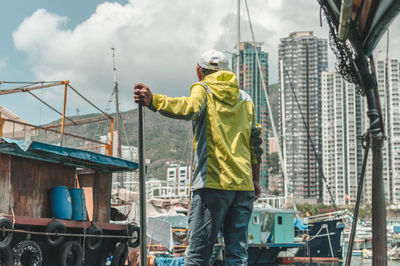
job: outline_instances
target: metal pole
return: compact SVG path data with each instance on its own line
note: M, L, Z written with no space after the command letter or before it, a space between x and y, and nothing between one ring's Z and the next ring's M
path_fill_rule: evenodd
M354 241L357 225L359 209L363 188L364 181L365 177L365 172L368 160L368 156L370 143L370 135L369 133L361 140L364 147L364 152L365 152L361 171L360 176L360 180L358 185L357 198L357 199L353 216L353 218L350 237L349 239L348 248L347 252L345 265L350 266L351 264L352 254Z
M309 130L310 126L310 104L309 89L310 91L309 82L309 49L308 42L306 42L306 99L307 105L306 122L307 126L306 128L308 136L310 136ZM310 174L311 176L310 167L310 138L307 138L307 197L311 198L311 179Z
M239 87L240 85L240 0L237 0L237 20L238 39L237 40L237 54L236 58L237 62L237 78L239 82Z
M113 63L114 84L115 101L116 107L116 118L115 123L116 121L117 135L117 139L116 137L117 145L117 154L116 154L118 158L122 158L121 144L120 131L120 123L119 102L118 89L118 85L116 73L115 54L115 48L110 48L112 49ZM123 174L121 173L117 173L118 184L119 188L117 194L117 198L119 198L119 193L120 189L124 187L123 182ZM112 130L111 134L112 136L114 132Z
M387 234L386 211L386 204L384 183L383 174L383 156L382 152L384 141L384 125L381 110L380 99L376 79L376 74L374 60L371 54L369 58L372 82L368 81L375 86L369 89L367 96L374 99L375 109L370 108L368 114L371 120L370 127L370 131L373 132L372 137L372 157L373 161L372 176L372 234L373 238L372 242L373 250L373 266L387 266Z
M281 90L281 111L281 130L282 134L281 138L282 150L281 152L280 145L278 145L278 152L280 157L282 157L282 162L281 160L283 174L284 178L284 196L287 197L289 196L288 191L289 186L289 182L287 174L287 170L286 149L286 104L285 93L286 89L285 88L284 73L283 64L284 64L283 60L280 60L280 68ZM274 136L275 138L277 137L275 131L273 131ZM273 121L273 118L270 120Z
M262 88L264 92L266 102L270 120L273 132L274 138L279 139L274 120L272 114L273 114L267 90L266 85L264 78L264 75L262 75L262 70L260 58L257 50L255 38L253 28L251 22L249 10L247 2L247 0L244 0L245 3L247 14L248 19L250 27L253 44L256 56L256 59L258 67L260 72L261 82ZM285 158L284 162L284 157L286 157L286 153L282 153L282 149L280 145L278 145L278 150L279 160L281 164L284 178L284 180L288 180L286 165L286 158ZM285 194L286 198L289 194ZM286 140L282 140L283 143ZM284 63L283 59L281 62ZM283 63L282 66L284 66ZM285 183L288 184L288 182ZM286 192L288 192L287 189Z
M65 119L66 109L67 93L68 84L69 83L65 84L64 100L63 109L62 120L61 131L60 142L60 146L63 146L64 136Z
M120 158L122 157L121 147L120 128L120 121L119 104L118 85L116 73L115 54L115 48L111 48L113 52L113 64L114 84L115 101L116 107L116 116L117 136L117 157Z
M140 237L141 245L140 250L141 266L147 265L147 259L146 250L147 246L146 241L147 243L146 224L146 200L145 187L146 189L145 182L145 173L144 150L144 133L143 110L143 106L139 103L138 110L138 119L139 141L139 187L140 209Z
M368 112L367 112L370 122L369 132L371 133L372 163L372 238L373 266L385 266L387 265L386 218L386 211L385 196L383 174L383 164L382 151L384 139L384 130L379 97L376 80L374 62L371 55L369 64L366 56L359 55L354 62L360 76L359 79L364 89L368 105Z

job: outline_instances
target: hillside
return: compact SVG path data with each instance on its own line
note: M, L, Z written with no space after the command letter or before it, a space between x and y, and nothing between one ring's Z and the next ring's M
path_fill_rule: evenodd
M270 84L268 88L269 100L271 105L271 109L272 109L275 126L278 127L278 123L279 119L278 120L279 110L279 87L277 83L273 84ZM270 121L268 121L268 130L272 131L272 127Z
M166 171L169 164L174 163L189 164L191 141L191 121L177 120L165 117L153 112L145 108L145 158L151 160L150 171L151 177L162 179L166 179ZM105 135L110 131L109 121L83 125L72 127L66 127L65 132L98 140L100 136ZM125 127L128 140L131 146L138 147L138 117L137 108L127 112L121 113L122 121ZM277 84L271 84L269 88L270 100L274 118L277 126L278 116L278 88ZM59 140L55 134L41 134L33 139L56 144ZM70 146L79 147L91 146L94 143L79 141L73 138L68 138L66 145ZM70 117L74 120L78 120L95 116L99 114L90 114L77 117ZM123 145L127 145L125 134L121 132L121 141ZM60 121L55 121L52 123L60 123Z
M151 160L150 173L151 177L162 179L166 179L166 170L169 163L176 163L189 164L191 141L191 121L176 120L164 117L145 108L145 158ZM96 123L70 127L66 127L65 132L98 140L100 136L105 135L110 131L110 121ZM137 108L124 113L120 113L125 127L130 146L138 147L138 117ZM45 141L49 143L58 143L58 139L55 134L41 134L33 139L41 141ZM80 141L69 137L66 143L69 146L80 147L93 145L93 143ZM73 120L77 120L95 116L99 114L90 114L77 117L72 117ZM121 132L121 139L122 145L127 145L125 134ZM49 124L60 123L60 121L55 121Z

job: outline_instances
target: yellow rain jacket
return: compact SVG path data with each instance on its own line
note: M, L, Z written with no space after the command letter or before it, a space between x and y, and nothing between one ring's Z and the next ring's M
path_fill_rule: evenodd
M229 71L218 71L205 77L203 81L195 83L191 86L191 93L189 97L183 97L171 98L164 95L154 94L150 109L168 117L193 121L195 157L193 178L191 186L193 190L204 188L240 191L254 191L251 166L259 163L263 151L261 147L261 128L256 122L253 102L247 93L239 89L236 75Z

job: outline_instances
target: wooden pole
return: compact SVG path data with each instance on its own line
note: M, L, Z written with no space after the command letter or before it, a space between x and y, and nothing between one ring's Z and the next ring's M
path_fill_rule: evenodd
M143 110L143 106L139 103L138 110L138 118L139 140L139 188L140 210L140 239L141 243L140 252L140 256L141 266L147 265L147 256L146 251L147 246L146 241L147 243L146 222L146 196L145 173L144 150L144 131Z

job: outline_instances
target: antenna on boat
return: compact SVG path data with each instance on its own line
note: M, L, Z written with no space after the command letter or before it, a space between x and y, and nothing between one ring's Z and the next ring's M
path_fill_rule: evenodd
M117 78L116 73L115 53L115 49L113 46L111 49L112 51L113 60L113 64L114 84L114 89L116 108L116 114L117 134L117 141L118 145L117 152L117 157L120 158L121 158L121 149L120 130L120 120L119 105L118 86ZM113 132L110 133L113 134Z
M110 49L112 50L113 64L114 84L115 103L116 105L116 114L117 136L117 157L120 158L122 157L121 147L120 128L120 119L119 106L118 85L116 72L115 53L115 48L113 47ZM119 192L122 187L123 189L123 182L122 173L117 173L118 184L118 188L116 197L118 200L119 196ZM111 132L112 135L115 132Z

